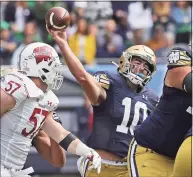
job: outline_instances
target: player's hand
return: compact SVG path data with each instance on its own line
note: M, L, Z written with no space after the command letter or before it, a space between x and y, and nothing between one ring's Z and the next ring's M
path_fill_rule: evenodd
M97 170L98 174L101 172L101 158L99 154L94 150L90 148L90 150L89 155L88 153L86 158L90 160L92 164L88 169L88 170L95 169Z
M66 30L60 31L54 31L48 28L46 24L46 28L48 32L53 38L57 43L59 46L62 46L64 42L68 41L67 40L67 37Z

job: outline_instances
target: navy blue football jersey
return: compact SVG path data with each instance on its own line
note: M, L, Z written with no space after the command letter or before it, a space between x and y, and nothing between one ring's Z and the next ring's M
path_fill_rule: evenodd
M175 157L178 150L183 141L186 134L192 125L192 95L182 90L170 87L167 87L164 83L163 89L163 93L158 104L155 108L143 123L141 126L137 126L135 131L134 136L138 144L151 149L158 153L171 157ZM182 52L177 50L173 50L175 51L169 56L169 60L170 64L168 65L168 69L171 69L175 67L181 67L185 65L191 65L191 59L187 56L186 56L184 51Z
M126 158L128 150L131 139L132 140L135 126L141 124L144 119L148 116L157 103L159 98L153 91L145 87L143 89L140 93L136 93L132 91L129 87L125 79L119 73L99 72L94 75L94 76L99 83L106 89L107 95L107 99L103 103L98 106L93 106L94 110L94 120L93 129L90 136L88 140L88 145L95 149L102 149Z

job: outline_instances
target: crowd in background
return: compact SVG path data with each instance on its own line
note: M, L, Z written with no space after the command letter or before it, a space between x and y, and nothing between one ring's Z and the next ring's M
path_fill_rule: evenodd
M45 29L45 14L51 7L58 6L66 8L71 13L71 23L67 30L69 44L72 50L76 54L83 64L94 64L105 58L119 58L123 50L133 45L144 44L148 46L154 50L158 58L158 62L161 62L168 51L168 49L177 44L187 45L190 41L191 29L191 12L192 6L191 1L166 2L160 1L145 2L137 1L133 2L129 1L108 1L104 2L94 1L81 2L65 1L56 2L34 1L19 1L15 2L1 2L1 14L0 37L1 43L0 47L1 53L1 64L6 65L16 65L17 61L17 56L24 46L32 42L42 41L55 47L60 54L60 52L52 39Z

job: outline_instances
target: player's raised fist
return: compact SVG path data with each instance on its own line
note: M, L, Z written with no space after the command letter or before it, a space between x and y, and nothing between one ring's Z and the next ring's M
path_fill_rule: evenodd
M52 8L46 13L45 18L46 24L49 29L56 31L61 31L67 28L70 23L70 16L69 12L65 9L61 7L54 7Z

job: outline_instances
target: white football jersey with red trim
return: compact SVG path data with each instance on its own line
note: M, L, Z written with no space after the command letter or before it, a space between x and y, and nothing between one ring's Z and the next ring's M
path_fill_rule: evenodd
M1 78L1 88L7 93L13 96L16 101L16 105L10 110L1 116L1 165L4 165L5 167L17 169L22 169L25 162L28 154L30 150L31 144L32 139L36 136L42 126L44 122L48 112L52 111L56 108L59 103L59 101L55 94L51 90L45 93L36 86L32 80L21 73L17 72L13 72Z

